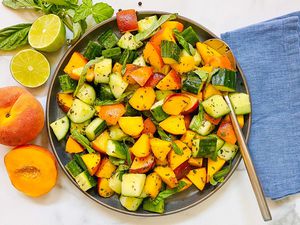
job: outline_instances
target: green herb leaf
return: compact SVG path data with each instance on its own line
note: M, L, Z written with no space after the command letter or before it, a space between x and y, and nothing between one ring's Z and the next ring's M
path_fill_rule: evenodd
M28 33L30 29L31 25L30 23L25 23L27 24L20 24L11 26L0 30L0 50L6 50L6 51L15 49L28 43Z
M165 190L159 193L155 199L153 200L153 204L156 205L161 201L173 195L178 192L185 186L186 186L186 183L184 181L180 181L178 184L178 186L176 188L170 189Z
M125 150L126 158L126 159L128 166L130 166L132 162L131 159L130 151L128 147L125 142L126 141L123 141L123 145Z
M120 96L120 98L113 100L104 100L102 101L98 99L95 100L94 105L96 106L111 105L119 103L124 101L125 98L129 96L133 93L133 91L129 91L124 93Z
M115 157L109 156L109 161L110 159L111 163L117 166L124 164L125 164L125 160L124 159L120 159Z
M145 30L145 31L139 33L134 36L136 42L139 42L144 40L150 37L153 33L154 32L165 22L169 20L173 20L177 18L177 14L171 14L167 15L163 15L154 23L153 24L150 28Z
M107 19L111 18L114 12L114 9L109 5L105 3L101 2L100 3L96 3L92 8L92 15L96 23L99 23Z
M73 130L71 133L72 138L73 138L80 144L85 148L86 148L89 153L94 153L95 151L94 149L90 147L90 143L88 139L79 132L77 131L79 130Z
M172 147L175 153L179 155L183 155L183 153L182 149L180 149L176 143L172 141L172 138L165 133L164 130L159 127L157 127L157 129L158 133L162 140L165 140L171 142Z
M174 29L173 31L176 38L180 45L192 56L193 56L192 50L193 52L193 49L195 53L195 50L184 38L177 29Z
M210 179L210 184L214 186L218 183L220 183L224 182L225 177L230 171L232 162L230 161L229 165L225 167L221 170L214 174Z
M91 13L92 15L92 7L93 5L92 0L83 0L81 5L75 10L75 14L73 18L73 22L75 23L80 21L81 20L85 20Z
M3 0L2 4L10 8L15 9L32 8L41 9L41 7L40 6L36 4L34 0Z

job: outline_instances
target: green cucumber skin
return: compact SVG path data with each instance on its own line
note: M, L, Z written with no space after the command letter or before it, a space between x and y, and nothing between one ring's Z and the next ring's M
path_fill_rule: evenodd
M97 57L101 56L101 50L102 50L101 46L97 43L93 41L89 41L89 42L84 52L83 56L89 60L91 60Z
M71 79L69 75L65 74L63 75L61 75L58 77L59 79L60 86L63 93L73 93L75 91L77 84L77 82L75 80Z
M236 72L234 71L229 70L225 69L219 69L219 71L212 76L212 80L211 81L213 86L222 91L234 92L236 89Z
M109 85L107 84L101 84L101 85L98 90L99 90L98 96L101 101L110 100L114 100L115 98L113 94Z
M125 108L126 112L125 112L124 116L139 116L141 115L140 111L139 111L135 109L127 102Z
M61 141L67 134L69 130L70 126L70 122L67 116L65 116L51 123L50 126L52 128L53 132L55 135L58 141Z
M86 191L90 189L91 188L95 187L97 184L97 182L94 177L91 176L88 172L89 171L83 171L83 172L76 176L75 179L76 182L83 191Z
M77 175L78 175L83 172L83 169L80 167L75 159L72 160L68 163L65 165L65 167L74 179Z
M180 53L181 51L177 44L171 41L163 40L161 43L161 54L162 58L171 58L178 62L180 57Z
M200 139L198 152L193 156L196 157L209 157L214 160L216 160L217 152L216 153L217 138L215 137L207 137L203 139Z
M185 40L193 46L195 46L196 43L200 41L199 37L190 25L189 27L184 30L181 34Z
M92 105L94 102L96 98L96 93L93 87L90 85L86 83L84 83L76 95L80 100L87 104Z
M104 58L108 58L117 59L121 54L121 48L117 47L113 47L115 48L107 49L102 51L102 56L106 57Z
M160 100L160 101L156 103L151 107L150 111L152 115L157 122L160 122L164 120L169 117L169 115L163 111L162 107L164 100Z
M73 158L76 162L82 169L83 170L87 170L87 168L81 157L81 154L77 154L79 153L75 154L74 153Z
M202 82L201 78L196 74L192 72L187 74L187 78L184 81L182 86L182 90L184 90L191 93L196 94L198 94L201 86Z
M126 159L126 155L124 147L121 142L116 141L112 140L109 140L107 146L107 153L110 157L111 156L121 159Z
M107 126L106 122L98 117L97 117L87 126L86 131L86 135L91 142L93 140L105 130Z
M133 50L131 50L125 49L122 53L120 57L119 62L120 64L124 64L125 62L126 59L126 64L129 64L133 62L138 56L138 55L137 51Z
M118 42L119 40L115 33L110 29L108 29L99 36L98 41L100 45L101 46L105 48L106 49L110 49L114 47Z

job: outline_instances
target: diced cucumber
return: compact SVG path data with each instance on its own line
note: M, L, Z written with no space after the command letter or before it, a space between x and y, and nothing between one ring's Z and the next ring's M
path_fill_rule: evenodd
M208 157L214 160L216 160L217 154L216 148L217 142L217 138L215 137L209 137L209 136L205 138L200 138L199 143L199 148L196 147L196 151L193 151L193 157L203 157L208 158Z
M146 177L146 175L144 174L124 174L122 178L122 190L121 192L123 196L134 197L139 197L141 194L145 183Z
M101 86L97 89L99 90L98 94L98 98L99 97L101 101L110 100L114 100L115 98L111 90L109 85L107 84L101 84Z
M90 105L92 105L94 102L96 98L96 93L94 89L91 85L84 83L81 87L76 95L76 97L77 97L84 102Z
M199 94L198 93L200 89L200 85L201 87L202 82L201 78L196 74L193 72L191 72L187 74L186 78L183 82L182 86L182 90L184 90L191 93L195 94Z
M229 113L230 111L230 110L226 102L221 95L214 95L202 102L203 107L206 112L206 113L215 118L219 118Z
M73 102L71 107L67 114L71 121L75 123L82 123L90 119L94 116L95 112L95 108L85 103L78 99L75 99Z
M89 41L89 43L88 43L83 55L85 55L83 56L89 60L91 60L97 57L101 56L101 49L102 49L100 45L97 43L93 41Z
M199 37L191 26L190 26L184 30L181 34L185 40L193 46L195 46L196 43L200 41Z
M198 51L194 51L193 58L194 58L195 66L199 66L202 60L201 56Z
M111 140L120 141L124 139L124 138L128 136L128 135L123 132L121 128L117 125L113 125L115 126L110 126L109 129L109 133Z
M141 55L135 59L132 64L143 67L144 66L146 66L146 63L142 55Z
M107 49L102 51L102 56L106 58L108 58L117 59L121 54L121 48L117 47L109 49Z
M120 98L123 93L126 89L128 85L128 83L124 80L123 79L121 74L117 73L112 73L109 78L109 85L113 94L115 97L116 98Z
M106 121L99 118L99 117L97 118L96 118L87 126L85 131L87 138L91 141L93 140L105 130L107 126Z
M83 172L76 176L75 179L76 182L83 191L86 191L93 187L95 187L97 184L97 182L94 177L91 176L88 171L83 171Z
M134 37L135 36L130 33L131 32L127 32L124 34L123 35L118 42L118 46L124 49L132 50L136 50L137 49L143 45L144 44L140 41L137 42Z
M65 137L69 130L69 126L70 126L69 120L67 116L65 116L51 123L50 126L52 129L58 141L62 140Z
M75 91L77 84L77 82L75 80L71 79L69 75L67 74L63 74L65 75L61 75L57 78L59 78L59 81L62 92L67 93L73 93Z
M82 123L75 123L71 121L70 132L72 133L73 130L77 130L80 133L84 135L85 135L85 131L87 126L90 124L91 120L90 119Z
M158 202L159 203L155 205L151 199L149 198L145 199L144 198L143 205L143 210L144 210L157 213L162 213L164 212L165 204L165 203L163 199L162 200Z
M229 98L233 107L235 114L240 115L247 114L251 112L251 107L250 98L248 94L242 93L231 93L233 94L229 94Z
M109 186L112 190L118 194L121 194L122 182L120 178L121 175L120 172L117 171L117 172L113 174L111 178L109 180Z
M133 62L137 57L138 55L137 51L133 50L131 50L125 49L122 54L119 60L119 63L123 65L124 64L129 64Z
M215 126L211 123L208 121L204 119L201 121L199 121L199 118L195 115L192 119L191 124L190 122L189 128L194 131L201 135L205 136L212 132L214 130Z
M109 156L109 159L113 165L117 166L125 164L125 160L124 159L120 159L115 157Z
M219 157L227 161L232 159L235 155L238 149L238 146L233 144L231 144L227 142L225 142L225 144L219 149L218 154Z
M179 60L180 55L181 51L177 44L171 41L163 40L162 41L160 46L161 48L161 55L163 60L165 64L174 64L178 62Z
M211 79L212 85L216 88L221 91L234 92L236 89L236 72L234 71L229 70L225 69L219 69L212 77Z
M167 90L156 90L155 92L156 96L156 99L159 101L164 99L168 96L174 93L173 91Z
M159 101L154 104L153 105L150 109L150 111L152 115L157 122L160 122L164 120L169 117L169 115L163 111L162 107L164 102L163 98L162 100Z
M74 178L79 175L79 174L83 172L83 170L78 164L74 158L73 160L72 160L68 163L65 165L65 167L69 173L70 173L73 178Z
M120 142L112 140L108 140L107 145L107 155L115 157L121 159L126 159L126 154L123 144Z
M217 152L224 144L226 142L220 138L215 134L210 134L209 137L213 137L217 138L216 149Z
M82 154L77 153L73 155L73 158L76 162L81 168L83 170L87 170L87 168L81 157Z
M121 195L119 199L122 206L126 208L127 210L132 211L136 211L139 207L141 204L143 200L142 198L138 198L132 197L123 196Z
M150 28L153 24L157 22L157 17L155 14L154 16L146 17L145 18L138 21L138 32L142 32Z
M104 58L100 61L101 62L96 63L94 69L95 76L94 80L95 84L102 83L109 83L109 75L112 71L112 59Z
M100 45L101 46L105 48L105 49L109 49L114 47L118 42L118 38L115 33L114 33L112 29L108 29L99 36L98 41Z

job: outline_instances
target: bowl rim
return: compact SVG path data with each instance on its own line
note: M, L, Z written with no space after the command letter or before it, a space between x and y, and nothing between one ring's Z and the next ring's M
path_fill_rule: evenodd
M55 79L58 75L59 69L62 65L66 58L73 49L87 36L94 31L106 24L116 20L116 16L115 16L98 24L89 29L82 37L78 40L67 50L59 61L52 76L47 95L46 108L46 119L47 133L52 152L53 152L60 166L64 173L69 179L76 187L78 189L88 197L97 203L107 208L120 213L133 216L144 217L154 217L165 216L173 214L184 211L193 207L203 202L211 196L216 192L227 182L234 172L240 163L242 157L239 151L237 156L237 160L226 177L223 182L218 184L214 189L205 196L199 200L187 206L161 214L155 213L149 213L145 214L134 212L129 211L125 209L119 209L107 204L102 202L88 193L80 189L78 185L65 168L58 155L51 137L51 131L49 118L50 100L51 94L54 84ZM177 18L185 21L195 26L200 28L206 32L210 35L215 38L219 38L218 36L202 25L195 21L183 16L181 16L177 12ZM172 13L163 11L155 10L141 10L136 12L139 15L157 15L172 14ZM243 81L244 87L247 94L249 94L250 100L250 104L252 105L251 97L246 79L244 74L238 62L237 63L237 68L240 74ZM247 144L250 135L252 120L252 113L250 113L248 120L248 126L246 132L245 140Z

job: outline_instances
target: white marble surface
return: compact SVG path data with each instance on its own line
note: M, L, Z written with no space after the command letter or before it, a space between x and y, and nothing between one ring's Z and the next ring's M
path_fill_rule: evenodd
M0 225L62 225L143 224L188 224L215 225L219 224L226 225L256 225L265 224L262 219L244 167L241 164L230 180L214 195L205 202L186 211L174 215L155 218L142 218L123 215L110 210L97 204L82 194L67 178L60 169L58 182L55 188L46 196L36 199L28 198L14 189L9 180L4 165L3 158L9 148L0 145ZM134 8L138 10L156 10L177 12L181 15L188 17L202 24L218 35L223 32L292 12L300 9L300 0L294 0L212 0L208 1L200 0L141 0L143 3L142 7L138 7L138 0L112 0L108 2L117 10L121 8ZM273 217L273 221L266 223L273 225L300 225L300 194L278 201L268 201ZM6 8L0 3L0 29L10 25L22 22L32 22L38 15L35 11L14 11ZM11 76L9 70L9 63L13 53L0 52L0 87L11 85L18 85ZM44 86L30 91L45 105L47 91L49 82ZM46 55L52 65L53 69L65 50L63 49L58 53ZM48 143L47 134L45 130L34 143L47 147Z

